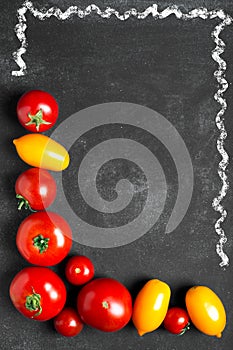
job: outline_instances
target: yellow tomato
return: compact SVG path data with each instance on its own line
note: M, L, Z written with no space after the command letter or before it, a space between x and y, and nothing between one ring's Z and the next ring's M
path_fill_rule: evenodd
M215 336L220 338L225 327L226 323L226 313L223 305L221 301L217 295L209 288L205 286L194 286L187 291L185 300L188 313L192 322L197 329L206 334L211 336Z
M47 136L40 134L27 134L17 139L13 140L13 142L16 147L17 152L20 158L29 165L34 167L38 167L50 170L57 171L61 171L68 167L69 163L69 155L65 148L61 145Z
M166 283L161 281L157 279L153 279L148 281L140 291L137 296L133 307L133 311L132 320L140 336L144 335L146 333L151 332L157 329L162 323L166 315L168 309L170 298L171 293L170 288Z

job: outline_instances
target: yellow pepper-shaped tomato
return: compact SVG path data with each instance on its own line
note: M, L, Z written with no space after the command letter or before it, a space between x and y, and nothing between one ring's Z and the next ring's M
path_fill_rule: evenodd
M171 294L170 287L166 283L161 281L157 279L153 279L148 281L140 291L137 296L133 307L133 311L132 320L140 336L144 335L146 333L151 332L157 329L162 323L166 315L168 308Z
M13 142L16 147L17 152L20 158L25 162L31 166L36 167L42 168L54 171L61 171L68 167L69 163L69 155L66 149L61 145L47 136L40 134L27 134L17 139L13 140Z
M225 327L226 323L226 313L223 305L221 301L217 295L209 288L205 286L194 286L187 291L185 300L187 309L191 320L195 327L205 334L216 337L220 338Z

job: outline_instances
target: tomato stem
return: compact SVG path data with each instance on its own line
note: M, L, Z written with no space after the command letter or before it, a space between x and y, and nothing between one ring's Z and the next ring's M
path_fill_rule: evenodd
M190 323L189 323L182 329L181 333L177 334L180 336L186 333L190 328Z
M34 238L33 241L33 245L39 249L40 254L44 252L48 249L48 244L49 238L46 238L42 235L40 234Z
M32 312L34 311L38 311L37 313L32 316L32 318L36 317L40 315L42 311L42 307L40 303L41 299L41 295L35 292L34 288L32 286L32 294L27 296L26 299L25 305L26 309Z
M43 124L48 125L52 123L50 122L48 122L43 119L43 113L42 109L38 109L40 110L34 115L33 115L30 113L28 113L28 116L30 120L29 122L25 123L26 126L35 124L36 126L36 130L39 131L39 128L41 124Z
M28 200L25 199L22 195L18 194L16 194L16 198L19 200L18 203L18 210L21 210L24 205L25 210L26 209L28 209L33 212L37 212L36 211L32 209L28 201Z
M109 303L107 301L103 301L102 304L103 308L108 309L109 307Z

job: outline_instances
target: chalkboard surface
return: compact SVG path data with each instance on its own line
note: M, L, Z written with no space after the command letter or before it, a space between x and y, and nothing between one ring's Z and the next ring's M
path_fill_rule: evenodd
M0 349L108 349L207 350L231 350L233 338L232 216L231 163L227 161L233 152L232 141L232 84L233 24L231 20L233 9L231 1L174 1L172 5L168 2L158 1L156 6L153 1L98 1L85 12L78 12L78 8L84 10L90 3L86 1L25 1L0 1L1 22L0 54L1 86L0 100L1 144L1 214L0 257L1 261L0 306L2 322L0 337ZM223 299L227 314L227 325L221 339L204 335L194 328L181 337L170 334L161 328L140 338L131 322L118 333L103 333L87 326L76 338L64 338L55 332L52 321L41 323L24 318L14 309L8 294L10 282L18 271L28 265L16 250L15 237L19 224L29 214L24 210L18 212L14 185L19 174L29 167L17 156L12 140L27 133L17 121L16 105L20 96L29 89L42 89L50 92L59 102L59 117L56 126L46 133L70 148L71 164L62 174L54 174L58 184L58 199L50 209L58 212L71 221L74 239L70 255L79 254L90 256L95 266L97 277L113 277L122 282L130 291L134 298L145 282L155 277L167 282L172 290L171 305L184 306L184 297L188 288L194 285L208 285ZM78 289L69 287L69 306L74 304ZM64 262L52 268L64 277ZM107 6L116 9L106 11Z

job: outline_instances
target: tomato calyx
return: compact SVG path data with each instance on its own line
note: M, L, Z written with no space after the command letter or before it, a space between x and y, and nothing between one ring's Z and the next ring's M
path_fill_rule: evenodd
M49 238L46 238L42 235L40 234L34 238L33 241L33 245L39 249L39 253L41 254L47 250L48 248L48 246Z
M34 288L32 286L32 294L27 296L26 299L25 305L26 309L32 312L35 311L37 311L37 313L32 316L32 318L36 317L40 315L42 311L42 307L40 303L41 299L41 295L35 292Z
M37 212L36 211L32 209L27 199L22 196L23 195L17 194L16 193L16 197L19 201L18 202L18 210L22 210L23 205L26 210L28 209L33 212Z
M41 124L50 125L51 123L52 122L48 122L43 119L43 113L42 109L38 109L40 110L34 115L33 115L30 113L28 113L28 118L29 116L30 121L24 124L27 126L35 124L36 125L36 129L38 132Z
M178 335L178 336L182 336L184 334L189 330L190 330L190 323L187 323L187 324L181 331Z

